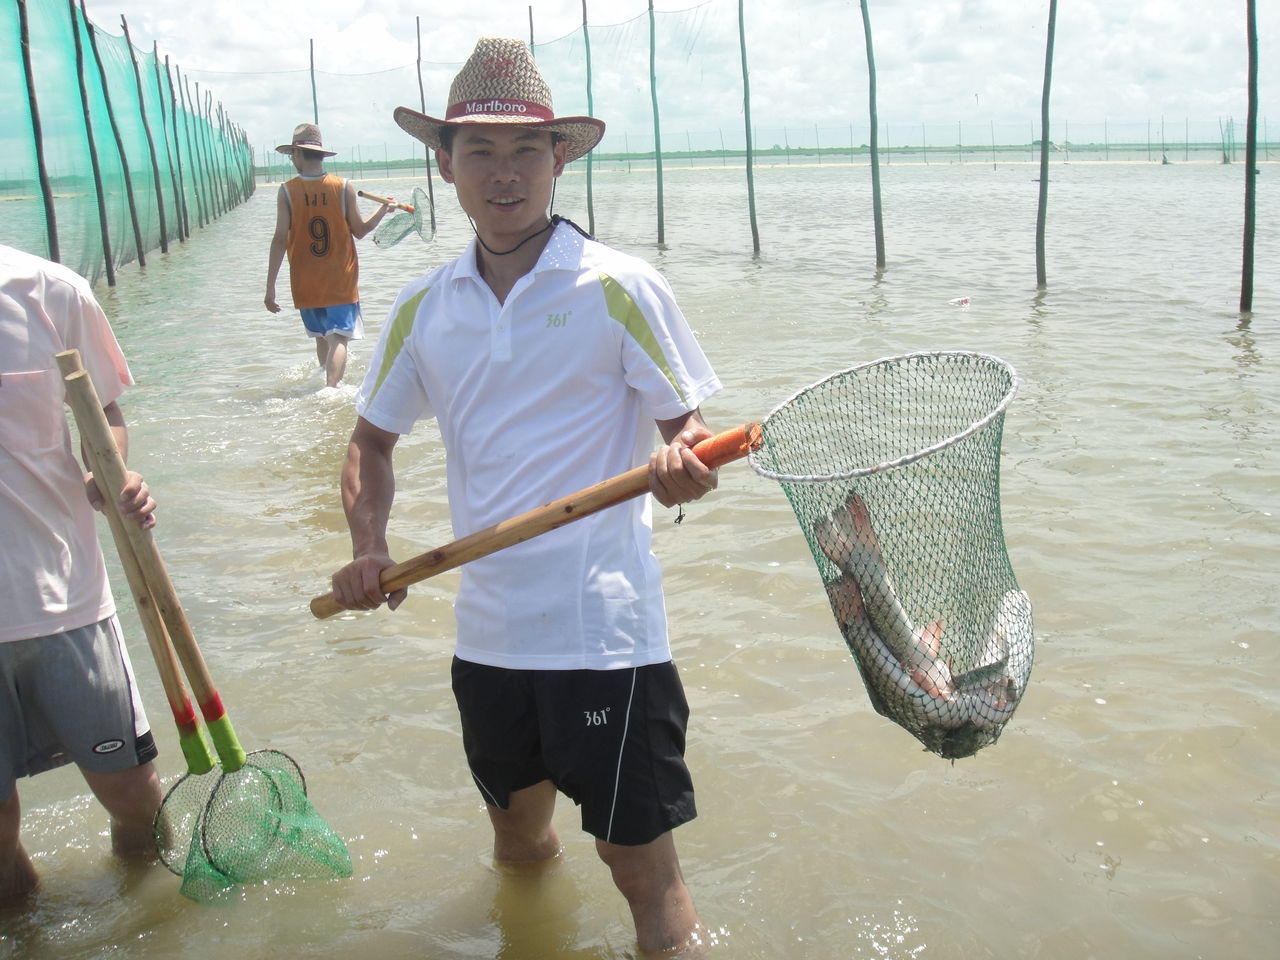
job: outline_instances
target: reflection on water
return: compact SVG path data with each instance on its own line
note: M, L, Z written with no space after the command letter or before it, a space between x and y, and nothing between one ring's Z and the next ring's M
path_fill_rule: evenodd
M732 169L667 171L667 250L653 245L652 182L638 171L596 178L600 234L661 264L727 387L704 411L717 427L760 417L800 387L845 366L912 350L961 348L998 354L1019 369L1022 391L1007 415L1002 462L1004 526L1015 572L1036 603L1038 666L1021 708L995 746L952 766L871 711L792 513L777 487L736 464L679 527L659 508L654 546L665 566L673 642L693 709L689 750L702 816L677 833L687 879L724 958L1272 956L1280 838L1276 546L1280 399L1277 275L1260 270L1252 316L1238 316L1239 171L1233 166L1067 164L1053 168L1047 290L1034 287L1035 166L895 165L884 173L888 270L876 276L866 172L836 166L759 170L762 254L752 258L746 206ZM350 554L335 481L353 419L346 396L327 395L296 314L268 315L260 304L274 199L264 188L250 202L102 295L140 384L125 397L134 461L155 486L163 515L157 537L245 747L284 749L300 762L318 810L349 842L357 870L352 880L250 887L233 906L195 907L164 870L125 873L106 856L105 819L73 772L58 771L23 784L27 842L46 883L30 911L0 914L0 957L334 957L634 957L630 918L567 800L556 813L565 858L535 878L493 869L487 819L465 769L448 679L455 573L418 585L401 611L312 621L305 605ZM393 547L402 557L449 540L438 433L426 423L400 443ZM462 248L470 232L446 196L436 241L361 248L365 322L374 335L401 281ZM182 767L157 680L135 652L169 778ZM1274 261L1280 210L1259 196L1258 262ZM557 208L584 223L582 176L562 182ZM408 181L368 181L372 193L409 195ZM354 346L351 377L364 372L372 345ZM142 643L135 615L125 612L130 639Z

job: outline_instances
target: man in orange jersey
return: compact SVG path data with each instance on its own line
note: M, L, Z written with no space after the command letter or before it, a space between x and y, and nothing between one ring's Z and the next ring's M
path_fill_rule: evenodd
M305 122L295 128L291 143L278 146L277 151L290 156L298 176L281 185L277 199L277 222L271 244L264 305L272 314L281 312L274 293L279 270L287 253L290 269L290 285L294 304L301 312L305 328L316 341L317 359L325 371L326 387L336 387L344 375L347 359L347 341L363 337L358 290L358 260L354 242L373 230L394 204L387 201L366 221L359 212L355 188L350 182L323 170L323 160L336 154L323 148L319 127Z

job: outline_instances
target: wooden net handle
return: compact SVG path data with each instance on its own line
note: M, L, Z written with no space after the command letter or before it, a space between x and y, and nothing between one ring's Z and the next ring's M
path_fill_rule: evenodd
M366 198L382 204L391 203L395 207L410 213L415 213L415 207L410 204L399 202L361 190L357 192L359 197Z
M573 521L649 492L648 466L644 465L511 518L440 547L384 569L380 577L380 587L387 594L565 525ZM691 450L708 467L715 468L743 457L762 443L759 423L748 423L700 441ZM313 615L322 620L344 610L331 592L314 598L309 605Z
M237 739L164 563L150 530L127 522L123 527L144 582L154 602L204 718L206 726L226 772L238 770L245 763L245 754ZM80 429L83 443L89 448L91 462L102 471L106 488L118 495L125 482L125 467L92 381L81 365L78 351L72 350L57 354L56 359L63 374L67 397Z

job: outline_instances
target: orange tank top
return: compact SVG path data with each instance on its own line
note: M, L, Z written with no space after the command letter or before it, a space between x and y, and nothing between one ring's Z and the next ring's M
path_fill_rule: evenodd
M342 305L358 302L358 263L354 240L346 218L345 203L346 180L327 172L320 178L295 177L283 184L290 205L290 222L287 245L291 290L294 306L299 309Z

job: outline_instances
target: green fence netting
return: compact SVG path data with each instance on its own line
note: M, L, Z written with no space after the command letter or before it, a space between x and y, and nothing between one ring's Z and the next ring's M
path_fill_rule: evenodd
M88 20L83 6L57 0L10 0L0 5L0 82L7 94L0 101L0 242L64 263L93 282L104 276L113 284L116 268L135 260L144 263L147 252L187 238L191 232L247 198L253 189L252 150L246 138L208 91L189 84L176 67L134 47L127 36L110 34Z

